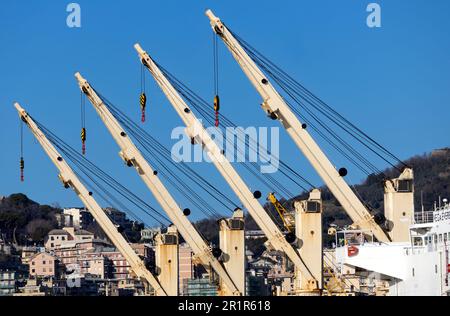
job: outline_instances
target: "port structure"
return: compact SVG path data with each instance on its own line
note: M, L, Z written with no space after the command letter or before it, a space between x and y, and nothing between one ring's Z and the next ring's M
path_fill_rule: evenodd
M135 48L143 65L147 68L171 104L186 126L185 133L193 140L194 144L201 145L208 155L214 165L266 236L271 246L275 249L285 253L310 284L318 284L302 258L300 256L296 246L288 242L283 233L267 213L259 202L257 194L252 193L239 174L225 157L224 153L202 125L190 108L153 60L147 52L143 50L139 44L135 44Z
M167 296L168 293L161 282L147 269L144 262L135 252L125 239L119 232L117 228L94 198L92 194L79 179L68 164L48 139L28 113L21 107L19 103L15 103L15 107L18 112L20 118L29 128L34 136L50 159L60 172L58 176L65 188L71 188L75 192L86 208L92 214L96 221L114 245L120 252L130 265L131 269L137 277L146 281L153 289L156 296Z
M375 219L345 181L343 177L331 162L315 141L301 122L291 110L284 100L261 70L251 58L232 34L222 22L211 10L207 10L206 15L209 19L213 30L222 40L229 50L241 68L263 99L262 108L266 113L280 122L294 142L308 160L352 220L359 229L366 230L370 230L380 242L387 242L391 241L390 237L382 227L376 223Z
M121 149L119 154L127 166L134 167L140 177L146 185L169 218L192 249L195 255L202 264L208 270L214 270L229 291L223 294L229 296L241 296L246 290L237 288L238 280L233 280L222 264L213 254L211 248L206 242L194 226L189 220L175 200L159 178L157 171L154 170L140 152L119 122L105 105L103 101L87 80L80 73L76 73L75 76L81 90L88 98L99 116L118 145Z

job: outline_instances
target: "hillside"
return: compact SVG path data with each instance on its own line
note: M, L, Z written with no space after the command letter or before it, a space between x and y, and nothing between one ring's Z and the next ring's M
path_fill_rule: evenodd
M36 202L31 200L23 194L14 194L8 197L1 198L0 203L0 231L3 237L7 241L21 245L25 245L37 243L41 243L49 231L57 227L55 214L62 211L60 209L45 205L40 205Z
M54 215L62 210L50 206L40 205L22 194L15 194L0 200L0 231L9 242L15 241L20 244L41 243L46 234L57 225ZM416 209L420 209L422 191L425 210L431 209L435 201L440 197L450 198L450 149L442 149L429 154L413 157L405 162L414 168L415 175ZM383 179L379 176L369 176L362 184L354 186L358 193L367 204L372 208L373 212L383 212ZM324 241L327 246L331 240L326 234L329 224L333 223L342 226L350 224L350 220L326 187L322 189L324 204ZM196 224L206 239L218 245L218 226L215 220L205 219ZM257 255L263 251L263 240L259 240L247 245ZM251 230L259 228L249 216L246 221L246 228ZM394 169L387 169L384 173L389 177L397 177L399 172ZM291 208L292 201L303 198L307 195L303 194L289 201L282 200L287 208ZM266 203L265 208L274 218L278 218L274 209ZM100 234L98 226L95 233Z
M420 210L421 200L421 192L423 196L423 202L425 210L431 210L434 204L440 197L445 198L450 198L450 148L446 148L418 156L408 159L405 163L413 168L415 173L415 200L416 210ZM341 227L352 223L337 201L326 187L321 188L324 207L323 227L324 239L324 244L327 246L334 240L327 235L327 231L330 224L335 224ZM384 208L383 193L383 176L371 175L361 184L353 186L365 203L371 208L373 213L383 212ZM204 220L199 225L205 236L207 236L212 240L217 240L218 238L216 231L218 227L212 221ZM303 193L291 200L281 200L287 209L292 209L293 201L306 198L307 194ZM393 168L384 170L384 174L389 178L395 178L399 175L396 169ZM248 246L254 253L260 253L263 241L257 243ZM247 217L246 224L247 229L259 229L251 217ZM272 218L278 218L277 213L271 205L265 204L265 210L272 214Z
M408 159L405 163L414 169L415 179L415 206L417 211L421 209L421 196L423 196L423 203L425 210L431 210L434 204L439 198L450 197L450 149L441 149L430 154L426 154ZM374 175L369 177L361 184L354 187L362 199L374 212L383 212L384 208L383 187L383 177ZM322 188L324 203L324 216L328 221L333 222L337 221L337 225L348 224L349 220L340 206L331 194L328 189ZM394 178L399 176L398 171L393 168L383 171L388 178Z

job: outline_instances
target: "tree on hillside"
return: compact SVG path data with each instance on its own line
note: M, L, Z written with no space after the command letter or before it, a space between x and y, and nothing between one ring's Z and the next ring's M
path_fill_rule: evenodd
M43 243L45 238L51 230L52 230L58 227L57 226L55 222L50 220L40 219L36 219L31 221L26 225L26 230L27 234L32 241L36 243Z

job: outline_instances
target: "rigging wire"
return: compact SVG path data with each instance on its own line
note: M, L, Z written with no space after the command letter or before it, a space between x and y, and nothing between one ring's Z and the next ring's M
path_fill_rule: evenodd
M86 141L87 137L86 130L86 114L85 97L84 93L81 91L80 90L81 96L81 135L80 133L82 144L82 154L85 155L86 153Z
M197 110L202 117L211 124L212 118L204 108L208 103L176 78L162 66L157 64L157 65L168 79L173 86L193 108ZM311 182L307 180L299 174L292 168L278 158L273 155L274 158L280 161L280 172L286 176L297 185L307 192L308 190L305 186L299 183L295 178L296 177L302 181L311 188L315 187ZM227 127L238 127L232 121L222 114L220 115L224 123L225 121ZM269 159L271 154L269 150L260 145L260 153L263 152L268 155L263 159ZM249 140L244 137L246 145L252 150L257 150L257 148L250 146L254 143L247 141ZM273 176L266 174L263 176L268 177L272 181ZM280 188L279 183L275 186L271 186L271 190L275 187ZM286 196L293 196L291 193Z
M90 181L84 181L88 187L93 187L91 183L92 183L105 195L110 198L104 201L110 202L112 201L128 213L135 217L137 217L135 213L133 212L109 192L104 185L113 190L123 198L132 204L161 225L166 226L170 221L165 215L155 209L120 183L90 161L80 154L43 125L35 120L36 124L41 130L50 142L64 154L77 168L80 171L86 176L84 177L74 170L74 173L83 178L87 177Z
M146 119L146 111L147 99L146 92L145 73L145 67L142 63L141 68L141 80L140 78L141 86L140 100L141 116L141 122L144 123L145 123Z
M160 167L158 172L187 199L198 207L203 212L208 211L204 215L220 218L221 214L216 211L214 207L204 199L189 185L185 182L192 181L208 194L221 204L228 210L234 209L238 207L233 201L205 179L184 163L177 163L173 161L170 151L153 137L136 124L113 104L96 91L96 92L102 100L105 106L109 109L111 113L126 130L136 141L147 154L143 157L147 160L152 162L152 165L157 165ZM175 172L170 170L178 170L182 175L181 179ZM181 181L182 177L187 181Z
M214 31L213 34L213 49L214 71L214 105L215 119L214 123L215 127L219 127L220 123L220 112L219 114L220 108L219 86L219 66L218 45L218 40L217 36Z
M25 181L24 174L25 165L24 158L24 145L23 147L24 140L23 125L24 123L22 119L20 119L20 161L20 181L23 182Z
M338 127L370 151L393 167L400 171L398 165L402 165L406 167L408 166L396 156L340 114L330 106L311 92L263 55L236 34L231 31L230 32L242 46L249 55L252 60L257 64L282 88L301 109L306 111L307 107L305 102ZM328 130L326 131L352 155L366 167L365 172L369 171L373 173L382 173L380 171L355 149L349 149L350 145L341 138L338 138L334 132ZM313 118L320 126L326 125L323 121L314 115ZM232 50L236 52L236 49L227 43ZM290 107L294 110L295 108L291 103ZM299 101L300 97L304 102ZM298 116L299 109L296 112Z

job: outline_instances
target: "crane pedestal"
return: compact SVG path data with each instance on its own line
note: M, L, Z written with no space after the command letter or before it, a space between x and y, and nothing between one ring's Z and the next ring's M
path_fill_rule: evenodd
M297 268L295 272L295 292L301 295L313 295L319 293L323 286L323 256L322 233L322 203L320 190L315 189L311 192L308 200L294 202L295 212L295 232L299 245L299 253L315 280L304 277Z
M178 231L175 226L170 226L166 234L158 234L156 238L156 267L158 274L158 280L166 290L168 296L178 296L179 290L179 246Z
M246 277L245 273L246 269L245 258L245 245L244 222L244 215L242 210L238 209L234 213L232 217L228 219L223 219L219 222L220 228L220 247L222 251L222 256L223 264L233 280L238 280L239 284L235 284L242 295L245 296L245 281ZM226 285L221 282L221 294L225 296L232 296L233 292L228 289Z
M385 181L384 206L387 230L390 237L393 242L405 242L410 240L410 227L413 223L414 209L414 181L413 170L407 167L402 173L399 178Z

